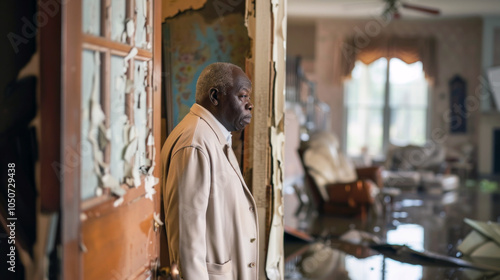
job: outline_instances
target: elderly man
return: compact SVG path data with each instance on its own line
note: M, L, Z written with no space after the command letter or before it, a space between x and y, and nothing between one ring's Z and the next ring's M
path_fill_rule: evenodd
M231 131L241 130L250 123L253 105L250 101L251 82L239 67L228 63L215 63L206 67L199 76L196 87L196 102L191 108L189 113L170 134L162 149L162 166L163 172L162 186L170 261L179 264L181 277L186 280L223 279L254 280L258 279L258 228L255 202L243 179L241 172L231 146Z

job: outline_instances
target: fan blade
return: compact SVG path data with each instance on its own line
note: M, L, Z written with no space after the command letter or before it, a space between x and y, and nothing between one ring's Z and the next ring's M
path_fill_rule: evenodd
M412 4L402 3L402 7L404 8L411 9L435 15L440 15L440 10L438 9L430 8Z

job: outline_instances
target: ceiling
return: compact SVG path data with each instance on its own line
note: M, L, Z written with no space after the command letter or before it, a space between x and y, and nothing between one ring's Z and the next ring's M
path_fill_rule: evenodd
M309 19L321 17L324 18L370 18L381 15L386 4L381 0L287 0L287 13L289 18L300 18ZM441 18L460 17L483 16L500 16L500 0L405 0L406 3L440 9L441 13L439 16L429 15L402 8L400 12L403 18Z

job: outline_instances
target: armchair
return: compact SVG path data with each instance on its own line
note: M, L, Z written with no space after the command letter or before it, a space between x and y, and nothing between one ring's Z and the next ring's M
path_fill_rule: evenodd
M339 150L338 140L333 134L325 132L315 132L307 142L302 142L298 151L305 174L305 184L311 194L311 198L319 212L327 214L357 214L371 205L375 202L375 198L382 186L381 167L367 167L355 169L353 165Z

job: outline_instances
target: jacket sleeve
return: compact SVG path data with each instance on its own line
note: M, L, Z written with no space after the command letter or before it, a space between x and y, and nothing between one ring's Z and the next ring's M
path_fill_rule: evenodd
M210 166L208 158L199 148L193 147L185 147L174 154L171 159L167 177L167 181L164 195L166 227L168 237L170 260L178 263L184 280L209 280L206 262L206 214L210 192Z

